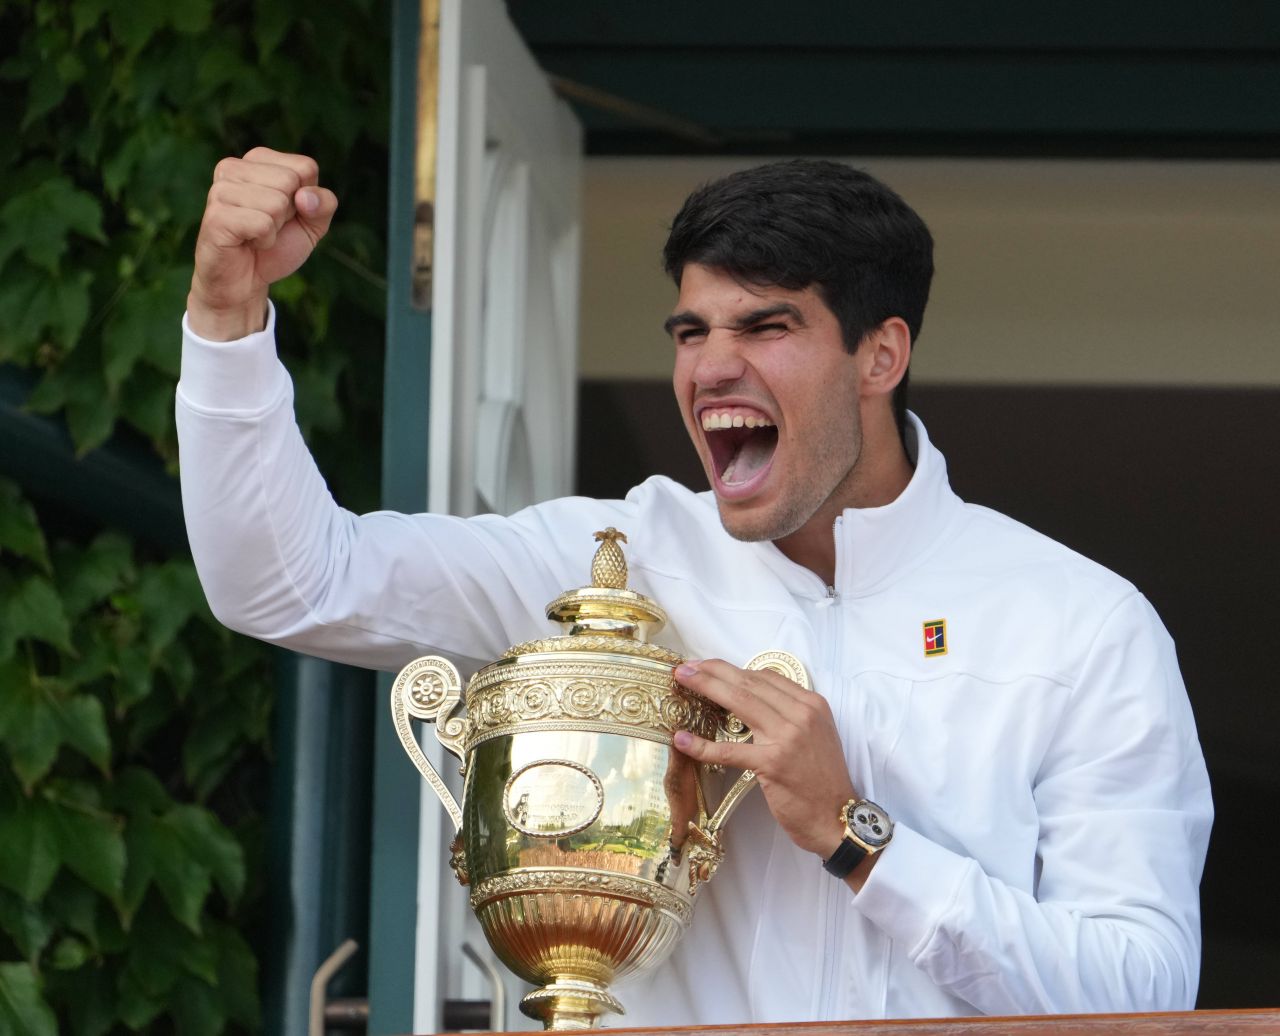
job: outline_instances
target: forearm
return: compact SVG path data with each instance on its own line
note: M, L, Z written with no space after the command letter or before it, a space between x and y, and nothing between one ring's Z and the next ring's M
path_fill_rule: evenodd
M448 581L425 571L434 556L431 544L409 543L417 534L408 517L395 515L356 516L336 504L299 433L293 416L291 382L274 353L272 318L264 332L233 343L209 343L187 333L184 338L183 378L178 391L177 410L184 509L192 551L210 606L220 621L241 632L304 652L380 668L396 668L431 646L432 625L419 621L418 610L431 596L425 589L414 597L405 584L416 580L400 566L402 582L396 583L396 557L413 557L426 585L439 591ZM450 645L463 653L476 638L472 635ZM440 607L437 613L451 615L454 608Z
M226 343L204 341L184 327L183 372L177 395L176 415L181 451L181 476L185 514L192 551L210 606L221 622L252 636L305 649L306 628L325 624L319 613L326 593L323 574L341 543L343 524L351 518L334 503L293 422L291 382L275 356L272 315L263 333Z
M265 331L241 341L211 344L187 333L177 404L184 506L192 552L211 607L221 621L241 632L309 654L376 668L395 669L425 652L447 653L469 668L498 656L512 643L546 634L540 618L547 601L580 577L582 543L590 543L590 530L617 518L583 506L531 508L510 519L494 516L466 519L437 515L380 512L359 516L340 507L333 499L295 424L289 377L275 357L272 313Z

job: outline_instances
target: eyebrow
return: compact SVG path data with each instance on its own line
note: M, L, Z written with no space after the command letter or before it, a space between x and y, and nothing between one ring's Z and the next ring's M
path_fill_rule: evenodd
M777 316L789 316L798 323L803 324L805 319L797 307L789 303L779 303L747 312L734 320L726 326L736 331L741 331ZM663 326L664 332L669 335L677 328L683 326L706 327L708 322L692 311L682 311L667 318Z

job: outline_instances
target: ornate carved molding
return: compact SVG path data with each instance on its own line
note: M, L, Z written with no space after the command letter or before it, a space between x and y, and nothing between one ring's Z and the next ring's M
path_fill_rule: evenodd
M510 660L521 655L551 652L589 652L620 653L625 649L626 655L644 658L672 667L684 661L682 656L658 645L602 635L578 634L570 636L564 636L531 641L515 645L506 651L502 657Z
M673 683L668 671L593 656L589 660L569 654L521 663L518 668L498 666L479 672L467 689L468 749L495 736L541 729L571 729L621 733L667 743L676 730L684 728L714 741L723 722L724 711Z

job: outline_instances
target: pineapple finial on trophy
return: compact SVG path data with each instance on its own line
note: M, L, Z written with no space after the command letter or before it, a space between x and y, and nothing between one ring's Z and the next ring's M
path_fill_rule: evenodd
M627 538L625 534L612 527L594 533L595 539L601 543L594 556L591 568L592 585L598 588L603 588L623 590L627 589L628 570L626 560L618 542L627 543Z
M570 636L597 636L633 638L644 643L666 623L666 614L653 600L627 587L629 575L628 565L620 544L628 541L626 535L612 526L594 534L594 538L600 543L591 565L590 585L564 592L546 606L546 617L561 624Z

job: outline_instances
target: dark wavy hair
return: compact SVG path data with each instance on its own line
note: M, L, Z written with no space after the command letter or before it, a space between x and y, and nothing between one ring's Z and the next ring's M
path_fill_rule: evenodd
M679 287L685 265L695 263L721 270L747 284L801 290L813 285L839 322L847 351L854 352L867 334L890 317L900 317L909 328L913 344L919 337L933 273L933 238L921 218L895 192L869 174L834 161L801 159L772 163L738 172L699 187L690 195L674 219L663 253L664 268ZM893 409L900 433L905 429L907 373L893 395Z

